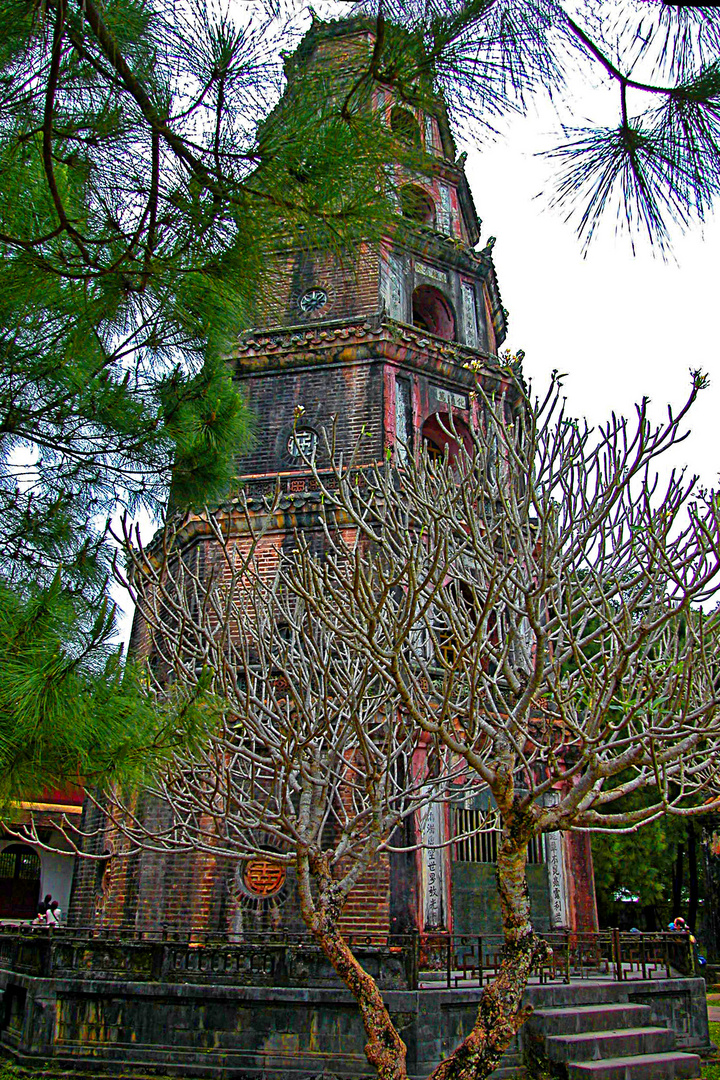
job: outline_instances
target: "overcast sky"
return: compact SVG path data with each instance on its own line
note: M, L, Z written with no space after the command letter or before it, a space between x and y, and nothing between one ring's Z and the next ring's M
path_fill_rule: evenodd
M687 464L709 487L718 485L720 414L720 217L685 235L678 234L674 247L676 262L663 262L645 241L640 243L634 257L627 237L615 237L613 221L585 258L574 230L539 192L547 191L552 163L536 155L539 148L549 146L549 109L541 116L508 125L508 137L480 151L471 148L466 169L483 227L483 240L492 234L498 239L493 251L503 302L510 313L508 347L525 350L524 373L542 388L554 368L569 375L564 384L572 413L599 422L613 410L627 415L645 394L652 399L654 416L661 419L668 402L680 404L689 392L689 368L701 368L710 375L710 387L701 394L691 416L692 435L678 451L674 464Z

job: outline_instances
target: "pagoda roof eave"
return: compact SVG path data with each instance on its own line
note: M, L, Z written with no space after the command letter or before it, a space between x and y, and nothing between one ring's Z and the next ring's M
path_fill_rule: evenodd
M501 368L497 357L452 341L448 341L378 312L372 316L323 321L311 324L270 327L243 335L236 345L231 358L237 378L242 378L264 371L303 367L311 368L340 363L354 364L382 360L415 368L471 388L478 373L485 381L508 380L507 369Z

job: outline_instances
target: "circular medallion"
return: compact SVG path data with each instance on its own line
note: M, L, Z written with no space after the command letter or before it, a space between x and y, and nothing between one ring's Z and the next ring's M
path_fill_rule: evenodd
M289 437L287 443L287 451L292 458L312 458L317 448L318 436L316 432L307 428L294 430Z
M255 858L246 863L243 875L243 880L248 893L258 897L266 897L274 895L281 889L285 881L286 869L283 864L262 858Z
M328 294L324 289L316 288L312 288L303 293L298 302L299 308L303 313L308 314L315 312L326 305L328 300Z

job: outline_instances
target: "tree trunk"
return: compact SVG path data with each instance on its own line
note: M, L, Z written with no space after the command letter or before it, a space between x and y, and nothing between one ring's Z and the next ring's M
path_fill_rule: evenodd
M345 898L340 892L330 873L327 862L321 854L301 854L297 861L299 892L303 919L336 972L357 1000L368 1041L364 1048L368 1063L374 1067L380 1080L407 1080L406 1061L407 1050L390 1017L376 982L362 967L352 953L337 926ZM310 888L310 874L317 883L318 900L314 901Z
M642 912L644 919L644 930L647 932L655 932L658 930L657 909L655 903L646 905L642 908Z
M430 1080L481 1080L496 1068L515 1035L530 1014L531 1007L522 1007L522 998L531 972L536 963L549 955L549 946L534 933L531 921L530 901L526 877L528 835L519 837L510 825L505 827L498 853L497 876L505 942L498 976L482 992L475 1024L471 1032L451 1056L435 1069Z
M696 836L694 822L688 819L687 825L688 859L688 876L689 896L688 925L695 931L699 902L699 893Z
M683 870L684 855L683 844L678 842L676 852L676 858L673 871L673 906L671 916L672 920L681 913Z
M510 828L505 828L498 853L497 876L505 942L498 976L482 992L473 1029L452 1055L435 1068L429 1080L482 1080L496 1068L515 1035L532 1010L522 1006L522 998L533 967L550 953L549 946L533 931L526 875L528 835L519 836ZM380 1080L407 1080L406 1048L391 1019L375 981L359 964L337 927L345 897L332 877L323 854L301 853L297 860L299 894L303 919L336 972L350 990L358 1004L368 1040L365 1046L366 1059L375 1069ZM313 897L310 885L311 876L316 885L317 900Z

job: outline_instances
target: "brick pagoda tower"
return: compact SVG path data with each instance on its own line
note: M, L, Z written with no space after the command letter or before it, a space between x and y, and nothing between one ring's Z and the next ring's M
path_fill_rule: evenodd
M390 177L397 210L397 225L385 243L360 245L353 254L294 248L278 253L273 300L264 325L243 337L236 349L235 376L257 421L256 445L238 464L245 491L260 502L279 483L284 494L271 541L279 550L291 543L294 527L312 528L314 483L297 448L321 453L322 431L335 424L338 454L353 450L362 431L368 461L400 455L424 442L442 452L449 415L458 429L469 423L475 377L465 365L480 358L487 385L498 395L510 392L510 383L498 364L497 353L506 336L506 324L489 243L479 251L480 223L443 108L427 113L395 100L390 90L376 89L372 105L393 133L424 149L430 160L427 175L407 174L398 166ZM265 866L235 865L201 854L170 856L147 853L127 859L78 868L70 916L78 924L130 925L138 929L190 925L233 936L263 927L302 929L291 872L270 880ZM474 934L499 931L492 839L488 834L419 855L383 857L357 886L345 909L346 928L366 931L445 930ZM544 838L531 853L528 871L536 925L540 931L563 925L594 930L596 922L589 840L557 835ZM361 19L330 23L315 22L286 68L290 85L298 73L368 55L374 42L371 22ZM439 810L424 821L441 842L472 828L472 806L448 814ZM186 543L197 545L199 566L214 542L196 519Z

